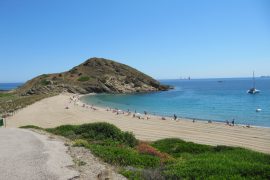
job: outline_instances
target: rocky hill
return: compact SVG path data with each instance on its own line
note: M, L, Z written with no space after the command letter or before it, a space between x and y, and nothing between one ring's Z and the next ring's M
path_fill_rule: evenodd
M137 70L126 65L109 60L101 58L92 58L66 72L61 73L49 74L45 74L37 77L25 83L22 87L17 90L18 93L22 95L47 94L65 92L63 91L74 93L85 94L94 92L96 93L100 93L104 92L109 93L128 93L139 92L162 91L169 90L169 86L161 85L159 82Z

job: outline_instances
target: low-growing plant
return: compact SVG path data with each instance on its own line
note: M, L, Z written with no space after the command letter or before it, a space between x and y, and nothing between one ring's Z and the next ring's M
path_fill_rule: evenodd
M207 152L212 150L213 148L213 147L206 145L197 144L192 142L188 142L175 138L168 138L170 139L165 139L159 140L153 143L152 142L152 146L156 148L162 152L165 152L175 157L180 157L182 153L186 153L197 154Z
M45 86L50 84L50 81L49 81L45 79L44 79L40 81L41 85L44 85Z
M100 157L106 162L117 165L123 166L127 166L142 167L142 168L149 167L156 167L160 165L160 158L149 155L143 154L139 154L136 150L129 147L124 147L104 146L96 144L91 144L90 146L90 150L96 155Z
M150 143L138 143L133 134L122 131L115 126L107 123L91 123L93 124L75 125L67 125L49 129L47 131L70 138L75 141L73 146L80 146L90 149L92 153L99 157L106 162L123 167L121 173L130 179L192 179L270 179L270 155L252 151L241 148L222 146L212 146L197 144L174 138L160 140ZM31 128L32 126L24 126ZM169 158L167 161L163 160Z
M38 129L43 130L43 128L33 125L25 125L27 126L22 126L19 128L28 129Z
M54 134L63 136L71 139L75 139L76 137L75 132L74 132L76 128L77 130L78 126L74 125L62 125L64 126L60 126L55 128L51 128L45 129L49 132L54 133Z
M80 78L79 76L78 81L83 82L89 81L90 77L84 76L81 77Z
M181 179L270 179L270 171L269 156L264 160L265 162L259 160L264 156L261 154L251 153L247 150L243 149L239 150L235 150L231 150L227 152L218 153L214 152L209 152L191 156L187 159L179 161L173 164L169 164L164 172L165 177L168 179L174 179L172 178ZM249 156L255 156L254 158L247 159L241 155L246 154Z
M144 142L140 142L136 148L138 152L142 154L146 154L158 157L163 160L166 160L170 158L168 154L166 153L162 153L155 148L150 145L149 144Z
M0 92L0 98L5 97L10 97L14 95L10 93L4 93Z
M71 139L83 139L89 141L104 141L111 140L125 144L131 147L134 147L137 143L137 141L135 137L132 133L126 132L121 131L120 129L113 125L108 123L102 122L100 123L94 123L79 125L66 125L51 129L48 129L48 131L53 133L56 134L64 136Z
M129 179L134 180L141 180L142 178L141 172L139 171L134 171L125 169L121 169L120 172L122 175Z
M88 141L81 139L75 139L73 143L73 146L76 147L88 147L89 145Z

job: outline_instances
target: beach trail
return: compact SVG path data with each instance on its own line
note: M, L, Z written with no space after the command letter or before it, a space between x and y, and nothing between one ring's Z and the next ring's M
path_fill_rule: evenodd
M104 108L97 108L97 110L89 109L91 108L82 107L82 104L77 105L70 101L71 94L62 94L57 96L51 97L40 101L21 110L11 117L7 119L7 127L17 127L25 125L35 125L46 128L67 124L79 124L97 122L107 122L115 125L125 131L132 131L138 139L148 141L158 140L158 139L174 137L193 142L198 143L212 145L226 145L243 147L261 152L270 153L270 128L266 128L254 127L248 128L240 125L232 126L225 125L224 123L208 123L205 121L196 121L194 124L191 120L185 119L181 119L178 121L170 120L172 119L162 120L160 117L152 116L148 120L144 119L133 118L132 115L122 114L117 115L111 111L108 111Z
M62 180L71 179L77 176L78 172L67 167L73 165L72 159L66 152L66 148L63 142L58 141L50 139L46 136L28 130L13 128L0 128L0 167L1 177L0 179L5 180L23 180L21 179L30 180L48 180L46 179L55 180Z

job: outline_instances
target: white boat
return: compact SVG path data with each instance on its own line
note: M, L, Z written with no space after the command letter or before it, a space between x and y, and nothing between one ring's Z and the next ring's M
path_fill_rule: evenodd
M255 112L261 112L263 110L259 108L255 110L257 111Z
M256 94L260 92L260 90L257 90L255 87L255 79L254 70L253 72L253 87L247 91L247 93L252 94Z

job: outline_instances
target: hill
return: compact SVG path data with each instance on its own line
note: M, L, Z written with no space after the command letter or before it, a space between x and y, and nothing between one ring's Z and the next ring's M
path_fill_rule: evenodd
M83 63L77 66L66 72L61 73L49 74L44 74L33 79L25 83L22 87L17 90L18 93L22 95L27 95L46 94L66 92L83 94L92 93L129 93L140 92L163 91L167 90L171 87L165 85L161 85L158 81L143 73L133 68L126 65L102 58L92 58L87 60Z

